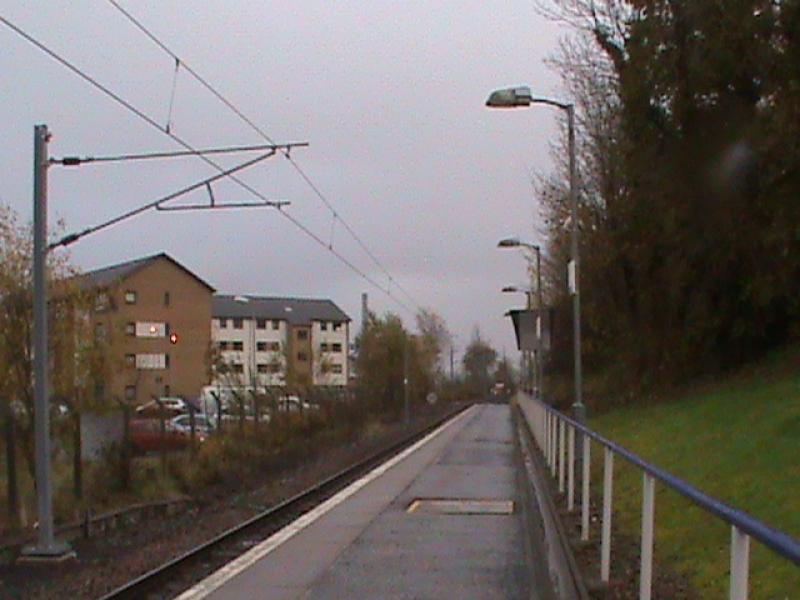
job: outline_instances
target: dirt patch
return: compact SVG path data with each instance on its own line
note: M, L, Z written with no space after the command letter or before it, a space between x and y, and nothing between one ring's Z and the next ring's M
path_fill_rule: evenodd
M9 599L60 600L67 598L97 598L137 576L162 564L273 505L302 491L317 482L339 471L384 447L405 437L409 431L435 421L444 411L422 415L407 427L402 424L387 425L371 435L347 444L334 445L320 450L313 459L281 474L226 489L217 489L201 498L182 514L169 517L159 517L137 525L116 530L102 537L78 540L72 544L79 558L68 565L42 568L15 566L0 566L0 597Z

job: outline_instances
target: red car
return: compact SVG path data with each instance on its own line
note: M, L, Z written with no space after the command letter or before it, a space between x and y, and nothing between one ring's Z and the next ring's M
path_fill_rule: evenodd
M141 453L182 450L189 446L191 439L190 434L171 427L169 421L165 422L165 430L162 432L160 419L135 419L130 421L130 438L134 451ZM198 431L195 440L202 441L207 437L205 433Z

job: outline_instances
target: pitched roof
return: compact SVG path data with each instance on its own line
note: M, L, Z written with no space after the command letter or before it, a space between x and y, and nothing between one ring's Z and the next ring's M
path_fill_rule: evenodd
M309 325L314 321L331 321L348 322L352 320L334 302L328 299L317 299L255 296L214 295L212 299L212 316L216 318L256 318L285 320L294 325ZM236 299L246 298L247 302Z
M161 259L166 259L206 287L213 293L215 289L202 279L164 252L94 270L77 276L77 280L81 288L85 289L98 288L106 288L126 279L141 269L150 265Z

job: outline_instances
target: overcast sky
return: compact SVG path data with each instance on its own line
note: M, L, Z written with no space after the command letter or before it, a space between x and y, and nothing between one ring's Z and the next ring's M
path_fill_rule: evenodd
M549 145L557 134L557 114L546 108L492 112L483 106L490 90L527 83L541 94L560 95L558 76L545 65L563 32L535 12L534 2L413 2L141 1L120 3L278 142L308 141L311 146L292 155L379 260L419 305L434 309L445 318L462 350L476 325L499 351L517 357L511 325L502 313L525 298L500 293L501 286L525 282L525 263L517 251L496 250L497 240L510 234L537 241L536 209L529 180L531 172L549 169ZM414 317L357 275L274 210L150 213L80 241L70 249L75 264L87 270L164 250L223 293L329 297L359 322L361 292L368 292L372 309L397 312L409 324ZM178 149L176 144L117 105L0 24L0 200L30 220L33 124L46 123L52 130L51 155L96 155ZM105 0L30 2L0 0L0 12L161 123L166 123L175 63ZM64 219L68 231L80 229L215 173L209 166L194 159L50 169L50 220ZM179 71L172 117L173 131L197 147L258 143L264 141L184 71ZM292 201L287 211L330 243L332 214L284 158L273 158L241 176L268 197ZM333 227L333 247L385 287L388 279L339 224ZM214 189L219 202L254 200L234 184L221 183Z

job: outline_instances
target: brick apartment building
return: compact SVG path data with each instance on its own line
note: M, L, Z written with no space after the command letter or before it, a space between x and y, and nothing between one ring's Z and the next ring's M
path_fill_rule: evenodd
M343 387L347 385L349 374L348 358L350 318L332 300L252 296L215 295L213 299L211 337L226 372L215 374L215 383L221 385L273 386L287 384L287 372L292 371L295 380L318 386L330 386Z
M203 386L208 383L210 370L212 287L166 254L162 253L88 272L78 277L78 283L83 290L92 292L94 299L91 320L95 335L106 343L104 387L100 391L105 397L123 399L134 404L142 404L157 396L198 397Z

